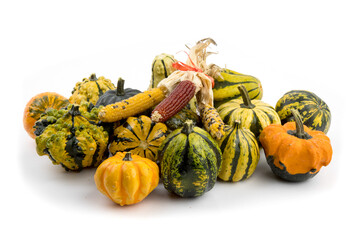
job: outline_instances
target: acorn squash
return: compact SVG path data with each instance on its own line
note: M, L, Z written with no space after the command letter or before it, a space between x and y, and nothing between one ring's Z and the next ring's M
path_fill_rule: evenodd
M165 188L170 192L182 197L195 197L200 196L214 187L221 162L221 153L218 145L205 130L194 126L191 120L185 122L183 127L172 132L163 142L160 147L158 159L160 163L162 180Z

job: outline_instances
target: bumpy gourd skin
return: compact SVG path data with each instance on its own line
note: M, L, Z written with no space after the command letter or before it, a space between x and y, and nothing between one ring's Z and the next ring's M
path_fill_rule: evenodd
M37 152L40 156L44 155L48 155L54 164L59 164L65 168L65 170L80 170L86 167L98 166L100 163L107 155L108 134L102 126L95 125L99 122L97 117L99 109L94 108L89 112L85 111L85 106L69 105L66 109L60 110L57 112L52 111L47 115L42 117L39 121L36 126L39 126L39 123L45 119L49 123L36 138L36 148Z
M72 92L72 96L69 98L69 102L73 104L81 104L81 102L85 101L91 103L95 105L97 102L100 96L104 94L106 91L115 89L115 87L111 80L105 78L105 77L101 76L97 79L95 74L93 74L88 78L84 78L81 82L77 82Z

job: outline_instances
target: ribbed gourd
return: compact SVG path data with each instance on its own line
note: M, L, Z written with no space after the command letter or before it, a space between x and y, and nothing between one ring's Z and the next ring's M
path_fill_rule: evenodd
M173 55L163 53L158 55L154 58L154 59L152 63L152 75L150 83L149 89L156 88L159 82L164 79L168 77L170 74L176 70L173 66L172 64L176 62Z
M95 74L90 74L92 75L88 78L84 78L81 82L77 82L74 88L73 88L71 97L69 98L69 102L73 104L81 104L82 100L93 104L94 105L96 104L100 96L104 94L106 91L115 89L115 87L111 80L104 78L106 77L100 76L98 79Z
M274 108L270 105L260 100L251 100L245 86L241 85L237 89L241 92L242 99L233 99L228 102L221 105L217 109L221 117L225 123L231 125L235 120L239 120L241 122L241 126L251 130L257 138L265 127L273 123L277 124L281 123L280 119Z
M162 180L165 188L170 192L182 197L195 197L200 196L214 187L221 162L221 153L218 145L205 130L194 126L191 120L185 122L183 127L172 132L165 140L160 147L158 159L160 163Z
M252 76L239 73L229 69L223 68L220 73L222 75L214 78L215 84L213 89L214 99L214 105L216 108L222 104L227 102L233 99L241 99L241 95L238 90L238 86L241 84L245 86L249 94L250 99L256 99L261 100L263 95L263 89L260 80Z
M286 93L279 99L277 103L275 108L281 120L282 124L291 121L295 121L291 113L291 109L295 109L298 110L302 118L304 124L311 129L321 131L327 133L330 127L331 119L331 113L329 108L327 104L320 98L315 94L311 92L303 90L294 90Z
M66 109L56 110L49 111L45 114L35 123L36 145L37 153L41 156L48 155L54 164L59 164L67 170L75 170L79 171L87 167L97 167L103 159L107 157L108 153L107 147L108 143L108 133L102 126L98 126L99 120L97 116L99 109L93 107L89 113L88 108L89 103L83 103L82 106L69 104Z
M41 115L45 113L47 110L52 109L58 110L67 106L69 103L68 99L57 93L53 92L45 92L36 95L30 99L25 107L23 117L23 121L24 127L26 131L30 137L35 138L36 136L34 133L34 125L36 121L40 119Z
M198 114L192 110L189 104L186 106L175 115L165 122L165 123L168 128L168 129L172 131L177 129L183 127L184 124L186 120L192 120L196 126L199 122L200 124L200 118Z
M94 176L95 183L99 191L116 203L122 206L135 204L141 201L149 195L156 187L159 181L159 169L156 163L150 160L137 155L132 154L129 152L125 153L119 152L107 159L98 167Z
M147 158L155 162L157 157L159 147L165 139L167 135L168 130L165 124L161 123L156 123L152 121L149 117L142 115L138 117L132 117L128 118L125 122L114 130L114 137L111 143L109 148L110 152L114 155L118 152L130 152L139 156Z
M249 130L241 127L241 123L237 120L231 126L227 125L225 130L226 134L219 142L219 144L222 154L222 161L220 169L218 176L221 180L234 182L244 180L250 177L254 172L257 166L260 157L260 153L258 144L255 135Z

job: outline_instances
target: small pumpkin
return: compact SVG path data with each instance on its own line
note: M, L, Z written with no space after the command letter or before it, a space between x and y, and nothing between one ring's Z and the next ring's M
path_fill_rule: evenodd
M289 122L282 126L278 124L274 124L270 125L263 130L259 139L264 149L268 164L275 175L285 180L297 182L306 180L315 176L320 170L322 166L326 166L330 163L332 156L332 149L330 140L323 132L310 129L303 124L299 112L293 109L291 111L296 122Z
M29 100L25 107L23 117L23 124L26 131L30 137L35 138L34 129L35 122L40 119L41 114L45 113L48 109L54 109L58 110L67 106L69 103L68 99L57 93L53 92L45 92L36 95Z
M140 90L129 88L124 89L125 80L121 78L119 78L117 84L117 88L113 90L109 90L107 91L102 95L101 95L96 103L96 107L109 105L129 98L141 92Z
M105 160L97 169L94 176L95 183L99 191L116 203L122 206L138 203L148 196L156 187L159 181L159 169L156 163L150 160L137 155L132 154L129 152L125 153L119 152L113 156Z
M104 94L106 91L115 89L115 87L111 80L107 79L106 78L102 76L98 78L97 79L96 74L90 74L92 75L88 78L84 78L81 82L77 82L72 92L72 94L70 98L69 99L70 103L75 104L81 104L82 100L93 104L94 105L96 104L100 96Z
M244 180L248 178L252 175L256 168L260 157L260 153L258 143L254 134L249 130L241 127L241 124L237 119L232 126L227 125L225 131L225 136L219 141L219 145L222 153L222 160L220 170L218 176L221 180L226 181L230 181L234 182Z
M230 101L219 106L218 111L225 124L233 124L235 120L239 120L241 123L241 127L249 129L258 138L262 130L267 126L271 124L280 124L280 119L274 108L270 105L260 100L251 100L245 86L241 85L237 88L241 92L242 99L234 99Z
M59 164L67 170L74 170L79 171L87 167L97 167L103 159L107 157L108 133L102 126L98 126L99 121L98 116L99 108L92 108L89 113L88 103L84 102L81 106L69 104L66 109L54 110L49 111L42 116L35 124L35 131L38 135L35 140L37 153L41 156L48 155L54 164Z
M129 152L155 161L157 157L158 150L160 145L166 137L168 129L165 124L161 123L156 123L152 121L149 117L142 115L138 117L129 117L121 126L117 127L114 131L114 138L110 145L109 150L113 155L117 152Z
M183 127L172 132L165 140L160 147L158 159L160 163L162 180L165 188L170 192L174 193L182 197L195 197L200 196L214 187L221 162L221 153L218 145L205 130L193 126L193 121L189 120L185 122Z
M298 110L302 118L304 124L311 129L321 131L327 133L330 127L331 119L331 114L330 110L328 106L323 100L313 93L308 91L300 90L294 90L286 93L279 99L277 103L275 108L281 120L281 123L284 124L290 121L294 121L293 117L291 113L291 109L294 109Z

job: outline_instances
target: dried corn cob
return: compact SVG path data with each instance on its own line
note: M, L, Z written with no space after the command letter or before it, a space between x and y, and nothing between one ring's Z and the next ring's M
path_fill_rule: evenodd
M133 116L142 112L156 105L164 99L168 90L164 87L157 87L159 88L154 88L138 94L125 100L112 104L108 105L101 109L99 113L99 119L104 122L113 122Z
M201 117L203 124L205 128L216 141L218 141L222 139L225 134L226 128L226 126L216 109L208 104L205 104L201 110Z
M167 97L158 105L155 108L152 112L151 117L152 121L157 122L164 122L173 116L186 106L189 101L194 97L196 87L191 81L185 80L180 82L170 94L168 97Z

